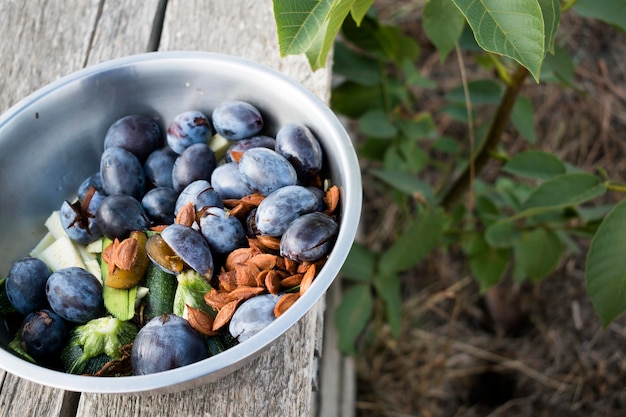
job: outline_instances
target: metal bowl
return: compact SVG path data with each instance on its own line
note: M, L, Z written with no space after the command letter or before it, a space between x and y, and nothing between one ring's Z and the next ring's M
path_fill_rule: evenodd
M143 54L110 61L84 69L50 84L21 101L0 117L0 231L0 274L5 274L16 259L27 255L45 233L44 220L66 200L73 198L81 181L98 170L105 132L114 121L126 115L139 113L156 116L164 123L183 111L191 109L210 110L226 99L246 100L258 107L266 119L267 133L274 134L282 123L297 121L306 124L318 137L325 152L329 179L341 188L340 230L334 247L327 262L308 291L284 314L257 335L222 353L199 362L154 376L134 376L115 378L99 378L66 374L32 364L10 353L7 346L14 336L5 320L0 319L0 366L10 373L34 382L71 391L106 393L159 393L176 391L212 381L237 369L258 356L311 309L332 283L344 262L355 236L360 215L362 194L360 171L355 152L349 137L332 111L315 95L283 74L253 62L230 56L198 52L162 52Z

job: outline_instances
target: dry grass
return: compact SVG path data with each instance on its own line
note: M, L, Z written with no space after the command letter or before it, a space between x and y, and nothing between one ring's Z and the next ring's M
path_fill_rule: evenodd
M359 389L356 414L361 417L552 416L623 416L626 411L626 319L622 318L603 330L587 296L584 283L584 256L587 243L583 241L581 253L568 256L554 274L541 283L518 285L505 282L486 297L480 295L461 258L453 253L438 252L403 277L406 297L402 336L395 341L384 327L357 361ZM581 91L527 82L523 92L535 103L539 148L553 152L564 160L593 172L598 167L605 169L615 181L626 181L626 59L626 35L596 22L586 22L570 14L562 22L565 45L577 61L576 81ZM382 247L397 227L397 214L376 188L375 183L365 178L364 242ZM440 83L440 89L423 97L424 109L437 110L441 93L459 82L458 64L452 56L441 66L433 49L421 38L424 48L421 65L424 72ZM419 33L419 6L414 2L381 2L380 16L403 24L409 32ZM506 132L503 143L512 153L528 145L513 130ZM454 131L455 125L444 117L436 116L439 128ZM482 69L472 68L469 59L466 64L471 77L481 73ZM609 194L608 199L617 202L623 195ZM482 174L488 177L494 170L489 168Z

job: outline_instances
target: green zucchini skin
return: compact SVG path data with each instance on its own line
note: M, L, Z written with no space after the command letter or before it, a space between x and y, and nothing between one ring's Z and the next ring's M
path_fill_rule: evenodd
M105 364L112 360L112 358L103 353L87 360L83 366L76 369L75 368L73 373L84 375L93 375L100 371ZM63 349L61 356L61 360L65 372L69 372L80 359L83 354L82 346L76 345Z
M157 316L164 314L172 314L175 294L178 283L175 275L167 273L151 262L146 272L143 285L149 289L148 294L142 299L142 318L144 323Z

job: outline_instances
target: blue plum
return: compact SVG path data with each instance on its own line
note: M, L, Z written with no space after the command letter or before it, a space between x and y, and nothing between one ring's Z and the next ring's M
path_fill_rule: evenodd
M153 224L157 224L161 225L174 223L175 217L175 213L174 215L177 200L179 195L174 189L166 187L158 187L152 189L145 194L141 202L143 208L146 214Z
M98 317L104 313L104 307L102 295L102 286L99 280L92 274L83 268L77 267L67 267L56 271L51 274L46 283L46 293L47 299L52 310L67 321L75 323L85 323L94 318Z
M206 349L202 338L198 332L192 328L188 321L178 316L171 314L164 314L151 319L138 333L133 344L131 354L131 364L134 375L146 375L165 371L177 368L197 362L208 357L208 353Z
M78 199L82 201L90 188L94 187L99 193L104 194L105 192L102 184L102 180L99 171L94 173L88 177L79 185L77 193L78 195Z
M240 305L235 312L229 324L229 333L240 342L247 340L265 328L275 320L274 308L280 296L272 294L264 294L253 297L247 300Z
M313 262L321 259L329 253L332 246L338 230L338 226L332 217L320 212L312 212L301 216L292 222L281 238L280 247L280 255L299 262L309 261Z
M102 180L103 188L107 195L120 194L129 195L139 199L143 196L146 187L145 180L145 176L142 164L134 154L122 148L116 147L110 147L103 152L100 162L100 173Z
M179 192L192 182L198 180L210 180L211 176L217 165L216 157L212 149L206 143L200 143L189 146L175 161L172 171L173 188Z
M204 180L198 180L191 183L180 193L175 205L175 214L178 214L179 210L189 202L193 203L196 211L199 211L205 207L211 206L223 208L223 202L221 197L214 189L208 181Z
M96 221L103 235L111 239L121 239L127 238L131 231L144 230L150 226L150 221L140 202L130 196L119 194L105 197L96 212Z
M289 161L294 167L301 181L305 181L318 173L322 169L323 155L321 145L310 129L301 124L289 123L281 127L276 136L276 145L275 150Z
M65 322L61 316L48 309L44 309L32 312L25 317L20 328L20 338L22 348L31 356L37 359L48 358L60 352L67 340L67 327Z
M229 147L225 155L224 160L226 162L237 162L242 153L249 149L257 147L263 147L274 150L276 144L276 140L270 136L258 135L236 141Z
M172 170L176 159L178 155L168 147L164 147L153 151L148 157L144 164L144 172L147 182L154 187L165 187L174 188L172 178Z
M176 115L167 128L167 132L166 136L169 147L178 154L182 154L189 146L200 143L207 143L212 134L212 128L211 123L205 114L196 110L191 110Z
M61 223L69 237L74 241L80 244L85 245L90 243L102 237L102 233L95 217L97 210L106 197L104 193L97 191L95 187L91 186L84 196L82 201L78 200L73 203L66 201L63 202L59 211L60 215Z
M51 270L44 262L37 258L27 257L18 260L12 264L7 276L5 284L6 295L9 301L16 311L24 315L28 314L45 306L46 304L46 282L51 274Z
M200 231L188 226L177 224L172 224L165 228L161 234L161 238L178 257L193 270L197 272L208 280L212 277L214 266L212 253L209 244Z
M243 180L239 171L239 164L236 162L231 162L220 165L213 171L210 182L213 187L222 199L239 199L245 196L253 193L253 191Z
M207 241L212 251L222 254L227 254L236 249L247 245L247 241L245 231L240 221L234 216L229 215L224 209L217 207L209 207L203 211L199 221L200 230Z
M266 148L259 147L250 149L244 152L239 163L239 169L242 179L247 186L265 196L281 187L289 185L295 185L297 182L297 174L295 170L288 160L274 151Z
M235 100L221 102L212 112L212 120L215 130L223 137L230 140L239 140L250 137L258 133L262 129L264 122L259 110L251 104L247 102Z
M151 118L143 115L128 115L118 120L110 126L105 136L104 145L105 149L113 147L123 148L132 153L142 162L146 159L151 152L163 145L163 141L160 128L157 122Z
M318 199L310 190L302 186L296 185L290 185L278 189L270 194L262 200L257 209L255 222L257 230L262 234L272 236L281 236L293 221L301 215L317 210L318 206Z

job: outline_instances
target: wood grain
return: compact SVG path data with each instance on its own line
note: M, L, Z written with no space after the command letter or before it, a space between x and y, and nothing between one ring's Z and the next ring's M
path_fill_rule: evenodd
M324 100L329 100L330 72L327 68L312 73L304 57L279 57L271 0L251 2L242 0L169 0L163 17L163 0L134 1L130 0L36 0L27 2L0 0L0 30L4 37L0 45L0 113L48 82L89 65L115 58L149 51L156 48L155 40L160 40L159 50L199 50L231 54L254 60L283 72L304 85ZM324 303L322 299L307 315L276 342L268 351L239 370L214 383L176 394L152 396L76 394L41 386L0 371L0 417L18 416L22 417L46 415L63 417L104 415L111 416L227 416L267 415L302 416L311 414L313 398L312 393L321 345ZM159 31L162 17L162 31L155 36L155 27Z

